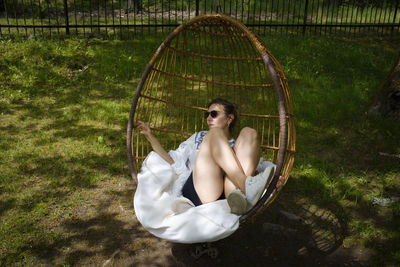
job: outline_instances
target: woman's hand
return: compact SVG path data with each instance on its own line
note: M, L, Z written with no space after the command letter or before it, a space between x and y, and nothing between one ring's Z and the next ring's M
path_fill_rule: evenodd
M158 140L153 134L149 126L143 122L138 120L137 123L137 129L140 129L141 131L140 133L144 135L145 137L150 143L154 151L161 156L164 160L170 164L172 164L175 162L172 158L166 151L162 146Z
M150 127L148 125L141 121L137 121L137 128L141 130L140 134L141 133L142 134L148 139L152 134Z

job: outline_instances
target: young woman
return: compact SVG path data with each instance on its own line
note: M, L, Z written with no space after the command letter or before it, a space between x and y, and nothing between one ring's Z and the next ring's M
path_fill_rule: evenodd
M242 214L254 206L261 196L274 171L272 167L266 168L264 172L254 176L260 157L260 146L256 130L246 127L241 130L237 140L232 140L231 133L238 116L233 104L218 97L209 103L205 118L209 127L209 131L198 132L181 144L177 150L167 153L146 124L138 120L138 127L141 132L150 143L153 149L157 153L176 170L188 168L192 171L182 189L182 194L193 202L196 206L222 199L226 197L232 213ZM278 182L277 189L281 189L281 182Z

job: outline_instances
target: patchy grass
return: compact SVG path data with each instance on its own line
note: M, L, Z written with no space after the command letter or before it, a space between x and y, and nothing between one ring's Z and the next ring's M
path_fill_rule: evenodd
M133 214L131 201L134 188L128 174L125 147L126 128L130 106L136 85L146 64L164 37L157 35L133 41L106 41L95 39L0 41L0 212L1 224L0 259L1 265L26 265L49 264L60 265L93 264L98 265L119 248L128 259L145 250L157 252L157 244L138 224ZM270 49L283 67L288 77L295 109L297 136L297 152L292 176L277 202L285 206L285 199L293 199L294 203L309 203L330 211L330 214L346 224L345 236L341 241L344 246L362 246L372 250L372 264L395 265L400 262L400 238L397 223L400 217L400 206L397 202L384 207L371 204L373 199L400 196L400 158L381 156L379 152L400 155L399 123L368 115L369 104L395 60L398 40L362 39L354 40L306 37L273 36L264 38Z
M297 152L291 181L285 189L284 195L308 196L325 207L342 207L344 214L335 214L347 222L348 230L345 241L370 248L377 253L372 259L373 265L395 265L399 263L400 237L397 225L400 203L393 203L386 207L371 204L373 199L400 197L400 158L381 156L380 152L396 155L400 155L400 126L397 122L369 116L370 103L388 72L393 65L399 50L395 45L383 40L346 40L289 38L282 40L278 49L271 48L284 68L288 77L295 109L297 136Z
M53 254L67 244L74 233L61 230L67 220L77 217L77 208L81 206L83 198L96 189L101 182L117 182L121 179L129 181L126 168L125 137L126 127L132 93L142 68L159 43L159 39L148 39L145 46L138 42L116 42L76 39L77 40L54 41L1 42L1 49L4 53L0 60L0 103L1 123L0 152L1 220L1 236L6 237L1 239L1 263L5 265L12 263L36 263L45 254ZM137 54L139 46L142 53Z

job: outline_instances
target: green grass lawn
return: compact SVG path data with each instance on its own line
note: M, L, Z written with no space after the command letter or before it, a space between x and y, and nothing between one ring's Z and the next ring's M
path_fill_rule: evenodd
M113 191L119 183L130 183L125 147L126 128L130 106L138 80L148 61L165 36L158 35L130 41L87 39L0 41L0 237L0 265L34 265L41 264L79 265L83 256L68 254L65 249L81 237L69 227L73 221L88 215L81 210L97 200L91 195L97 190ZM379 152L395 155L400 154L400 124L396 122L368 115L371 101L392 66L399 51L397 47L399 40L369 39L344 39L307 37L273 36L264 38L271 51L283 67L288 77L293 99L297 134L297 151L292 174L278 201L288 195L297 199L309 199L321 206L332 209L336 206L335 216L346 222L347 226L344 242L346 246L362 246L372 250L372 264L397 265L400 261L400 236L398 228L400 217L400 203L394 203L384 207L372 204L372 199L400 196L400 158L384 156ZM122 203L130 209L133 205ZM89 244L97 249L99 244Z

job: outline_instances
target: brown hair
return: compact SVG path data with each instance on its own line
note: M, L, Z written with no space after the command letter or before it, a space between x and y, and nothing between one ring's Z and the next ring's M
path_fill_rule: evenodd
M238 119L238 116L235 105L232 103L224 99L220 98L215 98L217 99L214 99L209 103L207 107L209 108L211 105L215 104L219 104L223 106L225 114L227 115L231 115L231 113L234 117L232 121L229 126L229 130L231 134Z

